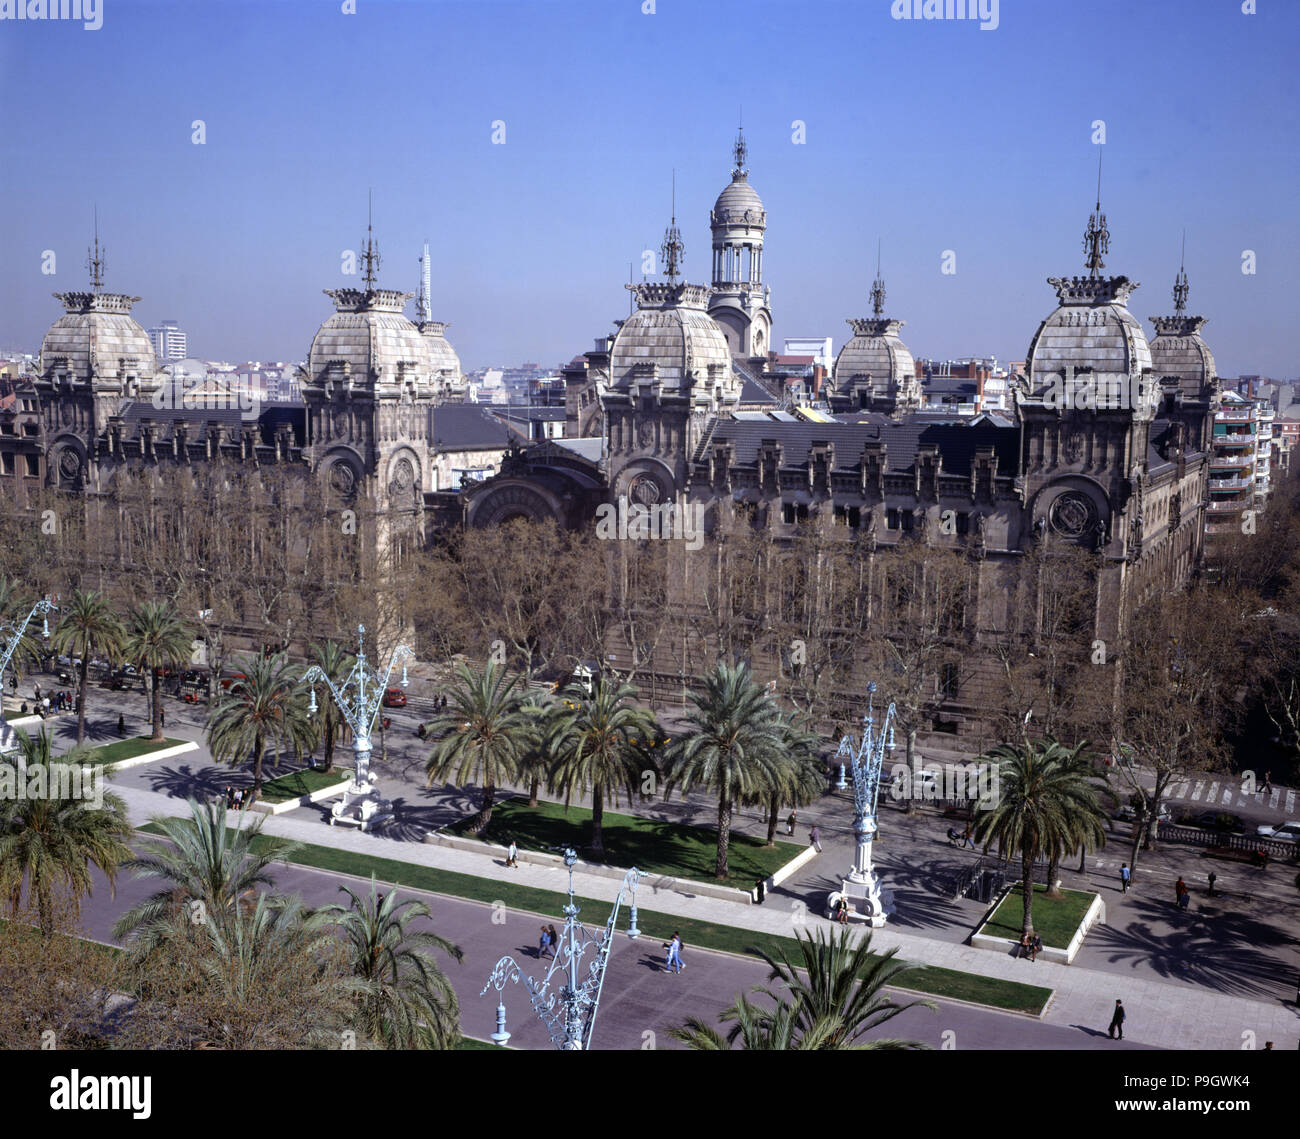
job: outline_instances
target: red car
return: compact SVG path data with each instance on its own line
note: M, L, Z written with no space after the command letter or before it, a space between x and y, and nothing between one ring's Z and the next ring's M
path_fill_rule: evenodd
M385 707L398 708L407 706L407 697L404 691L400 688L388 688L385 693L382 702Z

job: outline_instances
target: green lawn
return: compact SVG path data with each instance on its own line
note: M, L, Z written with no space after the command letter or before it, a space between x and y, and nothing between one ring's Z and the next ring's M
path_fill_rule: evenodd
M167 738L161 741L154 741L145 736L140 736L90 749L83 758L82 762L95 765L111 764L175 746L183 745L186 740Z
M549 918L560 918L564 895L500 880L483 878L305 843L288 861L309 867L367 877L374 873L379 882L492 904L501 901L509 907ZM723 924L658 913L645 907L654 897L649 881L638 890L638 920L644 943L656 954L675 929L680 932L688 951L693 946L755 956L760 949L774 955L782 947L791 957L798 957L795 938L764 934ZM932 966L916 966L901 975L896 985L928 996L956 998L1007 1010L1039 1015L1053 991L1048 988L1001 980ZM574 899L589 923L601 925L607 918L611 903L579 897ZM263 835L253 839L254 850L269 841ZM627 929L627 909L622 910L620 929ZM152 823L139 829L152 834L160 833ZM815 919L808 926L809 933L818 923Z
M13 710L4 712L4 720L9 721L27 717L33 714L31 711L25 713L20 710Z
M313 793L326 787L337 786L347 781L351 777L338 768L328 773L307 769L281 776L264 784L262 790L261 799L269 803L279 803Z
M1035 885L1032 918L1034 930L1042 939L1044 946L1065 949L1073 938L1095 896L1095 894L1063 889L1061 899L1047 898L1044 885ZM1018 884L1005 898L981 933L1019 940L1022 931L1024 902L1021 888Z
M720 880L713 875L716 864L717 830L615 813L606 810L603 817L605 862L613 866L634 867L657 876L672 876L748 889L759 879L768 877L804 850L802 845L778 842L774 847L765 847L761 840L732 831L728 863L731 877ZM481 839L504 846L513 838L521 849L553 852L569 845L583 855L591 840L591 813L589 809L544 802L531 809L523 799L505 801L494 808L489 826ZM448 828L453 833L465 833L470 823L469 816Z

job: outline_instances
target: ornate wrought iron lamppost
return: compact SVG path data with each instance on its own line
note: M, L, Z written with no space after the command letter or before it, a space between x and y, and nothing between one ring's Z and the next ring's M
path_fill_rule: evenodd
M879 731L875 730L874 707L873 703L876 684L868 683L869 704L861 740L855 742L853 735L844 735L835 758L848 762L853 775L855 856L853 867L842 883L841 894L854 905L852 917L875 927L883 926L894 907L892 892L882 889L879 878L872 864L872 843L878 829L876 815L880 780L886 751L892 752L895 746L894 731L895 705L890 703Z
M43 637L49 639L48 613L57 609L49 599L42 599L37 601L20 624L0 624L0 634L7 632L8 637L3 646L3 655L0 655L0 709L3 709L3 675L20 643L29 625L38 612L43 615ZM9 751L13 745L13 731L1 717L0 719L0 752Z
M404 689L408 683L405 661L415 655L412 649L402 643L395 647L383 677L368 667L364 651L364 625L359 625L356 664L338 687L318 665L313 665L304 673L303 681L312 685L309 712L314 715L318 709L315 686L319 680L328 687L344 721L352 732L355 761L354 777L345 790L343 800L332 807L330 824L341 823L358 826L363 831L373 824L392 818L391 802L381 799L377 783L368 769L372 747L370 736L393 670L399 661L403 662L401 685Z
M634 868L629 870L620 888L603 933L593 934L578 921L579 909L574 902L573 869L578 860L576 851L565 849L564 862L569 871L568 904L564 907L565 921L550 967L540 982L525 974L517 961L509 954L499 960L479 996L494 988L501 994L508 982L522 982L529 993L534 1011L546 1026L553 1043L561 1050L589 1050L613 941L618 912L624 900L624 892L629 892L630 920L628 935L632 940L639 936L635 895L637 882L644 874ZM499 998L497 1010L497 1031L490 1037L503 1046L511 1036L505 1026L506 1012L503 1000ZM588 965L586 978L580 982L579 973L582 957L589 948L595 948L595 957ZM553 979L558 976L558 991L551 989Z

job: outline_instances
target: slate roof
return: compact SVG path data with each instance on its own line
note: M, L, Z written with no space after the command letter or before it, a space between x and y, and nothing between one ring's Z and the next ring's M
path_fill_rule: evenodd
M987 423L970 426L950 423L896 422L882 418L878 423L812 423L746 419L718 419L709 442L729 441L734 445L736 465L754 465L763 440L778 440L782 445L782 466L803 466L807 461L812 444L831 441L835 448L835 469L857 469L865 443L884 442L887 449L887 472L911 473L919 446L933 444L939 448L945 474L968 474L977 448L993 447L997 458L997 475L1007 477L1016 475L1019 465L1019 428L1000 427Z
M511 434L506 425L487 408L476 404L448 404L429 409L429 435L431 450L440 452L466 450L503 450L510 445Z

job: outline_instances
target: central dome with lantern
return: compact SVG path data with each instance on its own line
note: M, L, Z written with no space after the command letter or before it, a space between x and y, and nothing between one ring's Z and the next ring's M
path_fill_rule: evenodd
M610 353L610 388L633 394L649 385L658 395L688 397L693 405L715 409L735 403L739 396L740 380L733 370L727 338L708 311L710 289L679 280L684 249L674 215L662 247L666 280L630 285L638 308L619 326Z

